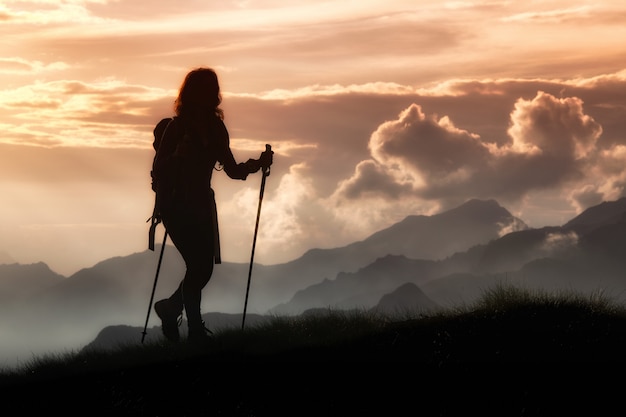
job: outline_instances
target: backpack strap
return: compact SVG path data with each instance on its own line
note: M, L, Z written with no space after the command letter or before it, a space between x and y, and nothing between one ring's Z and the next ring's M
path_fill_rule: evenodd
M167 126L173 119L174 118L164 118L158 122L153 131L154 136L153 147L155 151L158 151L159 145L160 145L163 134Z
M155 238L156 228L161 221L160 215L158 214L157 209L156 194L155 197L155 203L153 213L151 217L147 221L151 223L149 230L148 242L148 246L149 250L154 251L155 247Z
M156 228L161 222L161 218L158 209L158 194L155 192L155 201L152 216L146 222L151 222L148 239L148 248L153 251L155 246L155 238ZM164 118L158 122L153 131L154 138L153 145L154 150L158 152L161 142L163 134L167 126L172 120L172 118ZM154 176L154 173L151 169L152 187L154 191L155 191Z

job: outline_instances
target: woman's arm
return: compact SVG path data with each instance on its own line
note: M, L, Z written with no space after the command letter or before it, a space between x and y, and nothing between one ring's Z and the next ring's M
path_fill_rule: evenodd
M237 163L230 147L230 141L228 132L222 121L220 119L218 126L219 143L221 144L221 149L220 156L218 160L223 166L226 173L230 178L235 179L245 180L249 174L257 172L260 168L260 160L250 159L244 163Z

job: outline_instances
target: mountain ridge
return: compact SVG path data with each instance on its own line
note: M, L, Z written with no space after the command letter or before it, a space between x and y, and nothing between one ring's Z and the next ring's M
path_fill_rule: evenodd
M585 233L562 227L533 229L526 226L493 200L471 200L457 210L422 217L417 223L426 221L452 227L440 234L456 239L460 230L473 230L478 224L480 231L462 237L464 249L453 253L449 248L455 245L433 244L433 231L427 227L413 231L414 236L426 238L417 241L418 249L430 254L439 251L439 259L412 259L403 254L393 255L386 252L391 245L380 247L377 239L394 230L393 226L374 233L362 241L334 249L315 249L288 263L273 265L255 265L249 308L250 314L265 314L280 306L285 313L296 314L306 309L329 305L325 293L334 296L334 304L343 308L368 307L408 282L412 282L437 304L446 304L447 300L471 301L480 288L494 283L500 275L506 274L520 282L526 263L558 254L541 246L551 236L567 237L569 233L581 233L569 243L584 242L584 251L593 250L601 253L607 242L611 226L591 240L593 230L599 230L598 219L606 221L622 216L620 204L609 205L604 216L591 216L587 213L575 222L580 231L586 225ZM37 294L22 308L10 313L24 320L23 331L49 333L48 328L54 328L60 343L68 342L83 344L93 340L95 330L114 323L141 326L145 318L159 249L158 244L155 252L149 251L108 259L74 274L60 285ZM242 311L248 264L223 263L217 269L203 296L203 311L235 314ZM155 299L163 296L178 285L184 271L184 263L175 249L171 247L166 250ZM510 252L541 249L522 262L519 257L511 257L523 269L507 271L508 266L498 267L498 244L509 248ZM566 287L569 282L556 276L540 263L535 263L533 271ZM313 299L310 286L318 291L317 302L299 305L293 298ZM400 268L395 261L402 259L408 265L422 265L420 275L410 268ZM605 280L608 285L622 285L612 271L607 270L610 276ZM576 279L584 284L583 273L589 270L578 267ZM371 278L360 281L359 271L369 271ZM620 265L616 260L622 253L618 247L610 262ZM559 256L572 255L572 248L567 247ZM508 245L518 238L521 250ZM331 292L327 289L340 284L343 290ZM553 264L552 271L568 269ZM513 231L502 235L507 226ZM365 256L359 260L356 256L362 252ZM387 262L387 272L380 266ZM395 246L402 247L403 239ZM403 223L402 233L408 229ZM427 264L431 272L424 272ZM414 219L407 216L408 223ZM533 233L539 235L532 240Z

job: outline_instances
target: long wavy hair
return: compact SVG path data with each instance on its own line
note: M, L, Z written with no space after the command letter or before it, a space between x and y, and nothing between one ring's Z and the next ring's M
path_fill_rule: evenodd
M221 119L225 118L223 111L219 106L222 100L218 78L216 73L212 68L195 68L187 74L179 90L178 96L175 101L174 108L176 115L189 118L204 117L210 114L214 114Z

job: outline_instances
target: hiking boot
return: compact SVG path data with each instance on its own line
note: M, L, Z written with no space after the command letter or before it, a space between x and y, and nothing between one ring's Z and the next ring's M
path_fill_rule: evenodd
M182 312L177 309L173 308L168 299L158 301L154 304L154 308L162 323L162 331L164 336L169 340L175 342L179 341L180 337L178 329L180 323L179 316L182 320Z
M211 339L213 332L206 327L204 322L202 322L198 325L188 327L188 341L194 343L200 343L205 342Z

